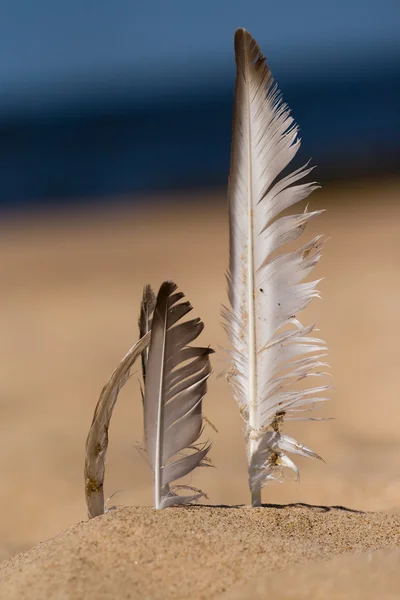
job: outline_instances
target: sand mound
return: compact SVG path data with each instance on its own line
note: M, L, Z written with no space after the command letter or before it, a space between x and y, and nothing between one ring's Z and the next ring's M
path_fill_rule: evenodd
M344 509L292 505L255 509L247 508L199 507L170 509L157 512L149 508L123 508L88 522L84 522L0 566L1 599L96 599L153 599L214 598L257 575L318 559L327 559L339 554L379 549L400 544L400 516L375 513L361 513ZM313 582L323 570L311 570ZM295 570L292 581L297 585Z
M360 555L351 556L347 555L334 558L328 561L298 566L286 569L282 572L260 578L256 578L238 589L223 596L224 600L241 600L248 598L255 600L264 600L267 596L279 600L377 600L397 600L400 596L400 548L364 553Z

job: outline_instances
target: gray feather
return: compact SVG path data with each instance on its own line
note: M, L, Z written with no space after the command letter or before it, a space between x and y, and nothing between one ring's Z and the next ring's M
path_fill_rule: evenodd
M143 293L140 311L139 322L139 327L140 339L149 332L151 331L151 322L156 302L156 296L150 285L146 285L143 290ZM148 346L142 353L142 369L143 381L145 384L148 356Z
M204 328L203 322L199 319L178 323L192 308L188 301L178 302L185 297L182 293L176 291L177 285L169 280L162 284L158 294L151 325L151 338L147 366L144 399L144 424L146 448L154 474L154 508L162 508L175 504L187 504L200 498L202 494L186 495L176 494L171 483L185 476L198 466L202 466L210 447L207 443L203 448L194 447L202 432L202 401L207 389L207 381L211 373L209 355L213 352L210 348L188 347L187 345L195 340ZM184 450L190 451L182 456Z

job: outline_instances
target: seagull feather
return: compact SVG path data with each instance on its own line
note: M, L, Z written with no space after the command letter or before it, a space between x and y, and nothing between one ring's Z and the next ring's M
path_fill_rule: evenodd
M293 416L299 408L326 400L321 394L330 386L322 385L300 390L290 390L290 386L300 381L309 381L321 364L320 359L326 351L325 343L311 335L314 326L303 327L296 315L308 305L312 298L320 296L317 290L318 281L302 282L321 258L322 238L318 236L298 250L284 253L279 250L287 242L295 240L302 234L308 222L323 211L319 210L293 215L280 215L283 211L305 198L319 186L315 183L304 183L299 181L312 171L308 165L282 177L283 172L295 156L300 146L297 127L280 93L258 44L246 30L238 29L235 34L236 79L229 189L230 251L228 278L228 292L231 309L223 308L226 326L233 348L230 353L232 366L230 380L245 423L250 487L253 507L261 504L261 489L265 484L282 479L284 470L291 469L298 477L298 469L286 453L313 458L320 458L314 452L282 433L284 420Z
M180 320L192 310L190 303L184 300L184 293L176 292L177 286L173 281L167 281L162 284L158 293L151 323L151 338L148 356L144 394L144 425L146 449L154 476L154 507L158 509L177 504L189 504L205 495L197 489L192 495L181 495L177 493L183 486L171 486L172 482L181 478L192 472L198 466L205 466L210 444L197 444L202 431L202 401L207 389L207 381L211 373L209 356L213 351L209 348L189 346L200 334L204 327L202 321L198 318L182 322Z

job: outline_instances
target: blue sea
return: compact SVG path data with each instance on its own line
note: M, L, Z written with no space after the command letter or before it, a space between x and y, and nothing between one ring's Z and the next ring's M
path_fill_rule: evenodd
M0 205L9 207L27 205L38 202L51 203L146 191L210 185L225 185L228 177L233 93L233 83L225 82L210 89L203 85L167 99L154 97L138 100L125 89L123 94L103 99L99 97L52 111L51 107L29 114L10 116L0 122ZM301 128L302 145L299 160L304 162L310 158L319 166L318 179L397 170L399 166L400 146L400 73L394 69L385 72L337 79L321 77L299 82L280 80L284 96Z

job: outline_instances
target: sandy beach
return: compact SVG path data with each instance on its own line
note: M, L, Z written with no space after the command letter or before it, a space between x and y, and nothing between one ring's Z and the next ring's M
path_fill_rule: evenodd
M262 598L265 585L278 598L312 598L370 598L375 585L380 586L382 599L400 597L400 580L394 566L400 545L400 386L398 377L400 318L400 234L399 180L335 184L311 196L310 209L328 208L303 234L304 243L320 232L328 237L323 259L314 272L321 281L322 299L312 303L303 316L304 323L316 322L322 336L328 343L333 385L330 402L315 412L334 421L289 423L285 431L314 450L327 462L298 460L302 482L271 486L263 491L264 509L248 509L247 469L240 418L227 381L216 376L227 367L222 349L227 344L220 317L220 303L226 303L225 277L228 231L224 192L200 192L148 199L143 203L117 201L110 207L3 219L0 228L2 299L0 330L0 560L0 598L105 598ZM152 500L150 471L134 445L143 438L138 371L123 390L112 421L106 475L106 496L119 490L110 503L125 507L87 523L83 476L85 440L99 393L115 366L137 338L137 320L143 284L150 283L156 288L167 278L176 280L206 325L200 341L217 349L204 411L219 433L208 427L204 435L214 442L210 453L215 469L199 469L188 482L208 493L207 504L233 507L173 509L157 513L148 508ZM284 586L279 584L280 570L284 570Z
M227 600L241 600L248 597L253 600L264 599L268 594L279 600L373 600L378 596L387 600L396 600L399 596L400 582L398 572L400 553L399 548L390 548L379 551L368 551L360 554L339 556L325 560L309 561L305 564L297 565L275 573L253 578L247 583L221 597Z
M0 571L1 585L0 597L5 599L34 598L78 599L143 598L162 599L167 597L182 600L189 597L201 599L216 598L239 583L248 582L248 586L233 592L240 598L253 598L253 577L297 564L312 564L338 554L374 550L400 544L400 517L352 512L345 509L328 509L305 506L283 506L254 509L198 507L158 511L148 508L125 508L76 526L5 565ZM286 579L282 578L279 587L284 589ZM311 576L315 578L315 570L311 570ZM398 585L400 580L396 572Z

